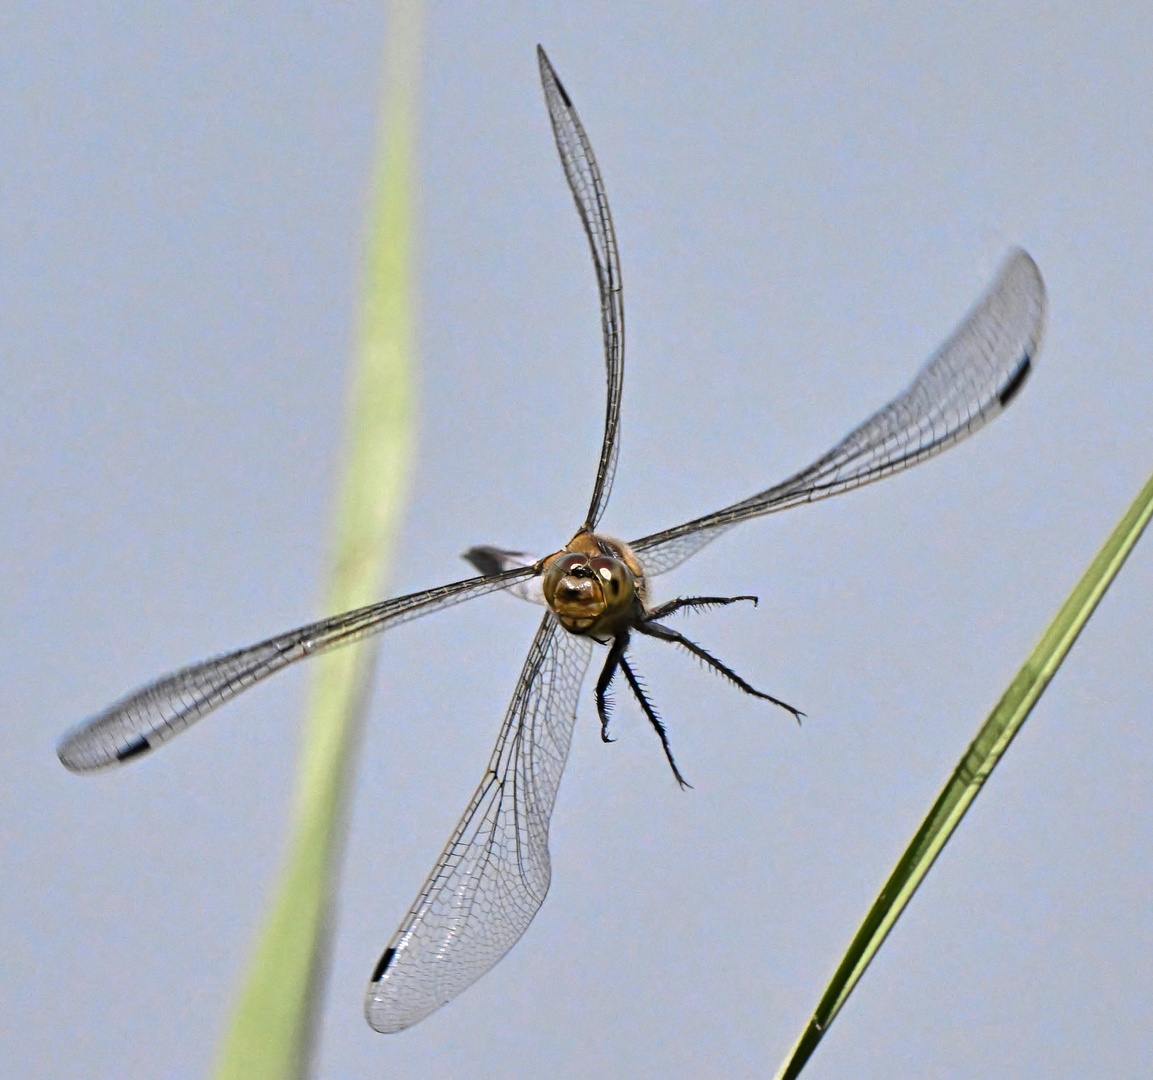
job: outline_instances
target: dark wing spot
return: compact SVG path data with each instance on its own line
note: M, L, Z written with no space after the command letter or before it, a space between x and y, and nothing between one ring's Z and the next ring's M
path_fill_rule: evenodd
M998 399L1002 408L1006 407L1018 393L1031 373L1031 357L1026 354L1009 380L999 393Z
M500 573L517 565L524 565L524 560L528 558L525 552L510 551L486 545L473 547L464 552L462 557L474 566L481 575L489 576Z
M140 736L134 741L123 748L117 751L116 756L118 761L122 762L146 753L152 748L146 737Z
M374 983L379 982L382 977L390 965L397 951L393 948L388 948L384 952L374 970L371 977L370 982Z
M503 567L503 562L499 557L502 553L497 549L486 546L475 546L464 552L462 557L470 563L482 575L493 575L499 573Z

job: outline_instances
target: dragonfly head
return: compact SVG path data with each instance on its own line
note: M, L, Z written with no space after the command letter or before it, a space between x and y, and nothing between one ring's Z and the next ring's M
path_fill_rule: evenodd
M603 553L603 549L595 553L571 550L561 553L548 564L543 576L542 586L546 601L564 627L571 632L596 636L612 633L630 614L641 599L637 576L623 557Z

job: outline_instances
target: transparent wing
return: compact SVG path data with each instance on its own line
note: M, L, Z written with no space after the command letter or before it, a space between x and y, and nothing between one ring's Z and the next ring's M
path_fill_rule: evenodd
M336 646L351 643L394 626L482 594L505 589L534 575L533 567L518 567L497 575L473 578L385 601L322 620L279 635L268 640L177 671L139 689L65 735L56 749L61 762L76 773L99 770L145 754L249 687L298 660Z
M407 1028L451 1000L487 972L524 933L546 896L551 874L548 841L549 822L569 750L580 687L591 656L591 640L564 632L550 612L546 614L535 636L484 777L436 865L379 962L368 987L365 1009L370 1026L386 1034Z
M717 512L632 542L648 575L660 574L674 567L736 523L798 504L826 498L903 470L963 440L1003 411L1023 386L1038 355L1044 331L1047 294L1039 271L1029 254L1015 248L979 302L920 371L910 386L813 464L775 486Z
M482 574L495 574L517 567L535 565L539 560L535 557L523 552L510 551L487 545L470 547L462 556L468 561ZM508 592L520 598L536 604L546 605L543 589L543 577L538 575L510 586Z
M604 186L589 140L574 108L543 49L538 45L538 59L543 89L557 146L568 182L591 247L601 302L601 312L607 374L607 400L604 436L594 490L585 524L589 531L594 530L608 502L617 463L624 355L624 314L618 249Z

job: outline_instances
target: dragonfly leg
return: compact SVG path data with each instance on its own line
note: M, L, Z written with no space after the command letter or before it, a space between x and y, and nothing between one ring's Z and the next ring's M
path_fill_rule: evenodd
M755 607L760 600L757 596L747 596L723 597L691 597L674 599L649 610L645 616L646 621L658 620L685 608L707 608L717 606L723 606L737 602L747 601L752 602Z
M677 782L682 789L691 788L680 772L675 762L664 726L647 696L643 687L623 654L619 661L619 665L642 709L659 737L667 760Z
M799 723L803 713L787 703L753 687L722 662L710 654L702 647L691 641L675 630L652 620L646 620L635 627L638 632L683 646L744 692L768 701L789 712Z
M629 634L627 630L614 637L603 668L596 685L596 701L598 713L601 723L601 738L605 743L615 741L608 736L609 716L612 704L607 692L618 667L622 665L625 652L629 642Z

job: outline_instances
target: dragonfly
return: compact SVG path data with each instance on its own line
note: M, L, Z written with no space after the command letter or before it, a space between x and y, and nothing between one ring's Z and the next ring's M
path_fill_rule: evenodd
M597 531L611 492L618 456L624 363L624 310L618 246L602 177L584 128L547 55L537 46L540 76L557 150L590 248L599 292L607 384L603 440L587 515L570 542L542 560L491 546L473 547L465 555L480 573L475 576L335 615L169 674L133 692L66 734L57 748L60 761L73 772L93 772L141 758L244 690L296 662L483 595L504 591L545 606L483 777L438 860L371 974L365 1002L366 1020L382 1034L404 1030L443 1006L480 978L521 938L545 899L551 880L549 826L574 729L580 690L597 645L608 650L594 690L602 738L609 742L610 688L619 673L654 729L676 780L683 783L662 722L628 657L635 633L685 648L737 687L799 717L798 709L756 688L665 621L678 612L748 601L754 597L683 597L651 606L648 584L741 522L849 491L904 470L956 444L1002 413L1017 396L1037 361L1046 321L1046 291L1037 266L1024 250L1011 250L987 290L905 389L810 465L777 484L727 507L627 543Z

